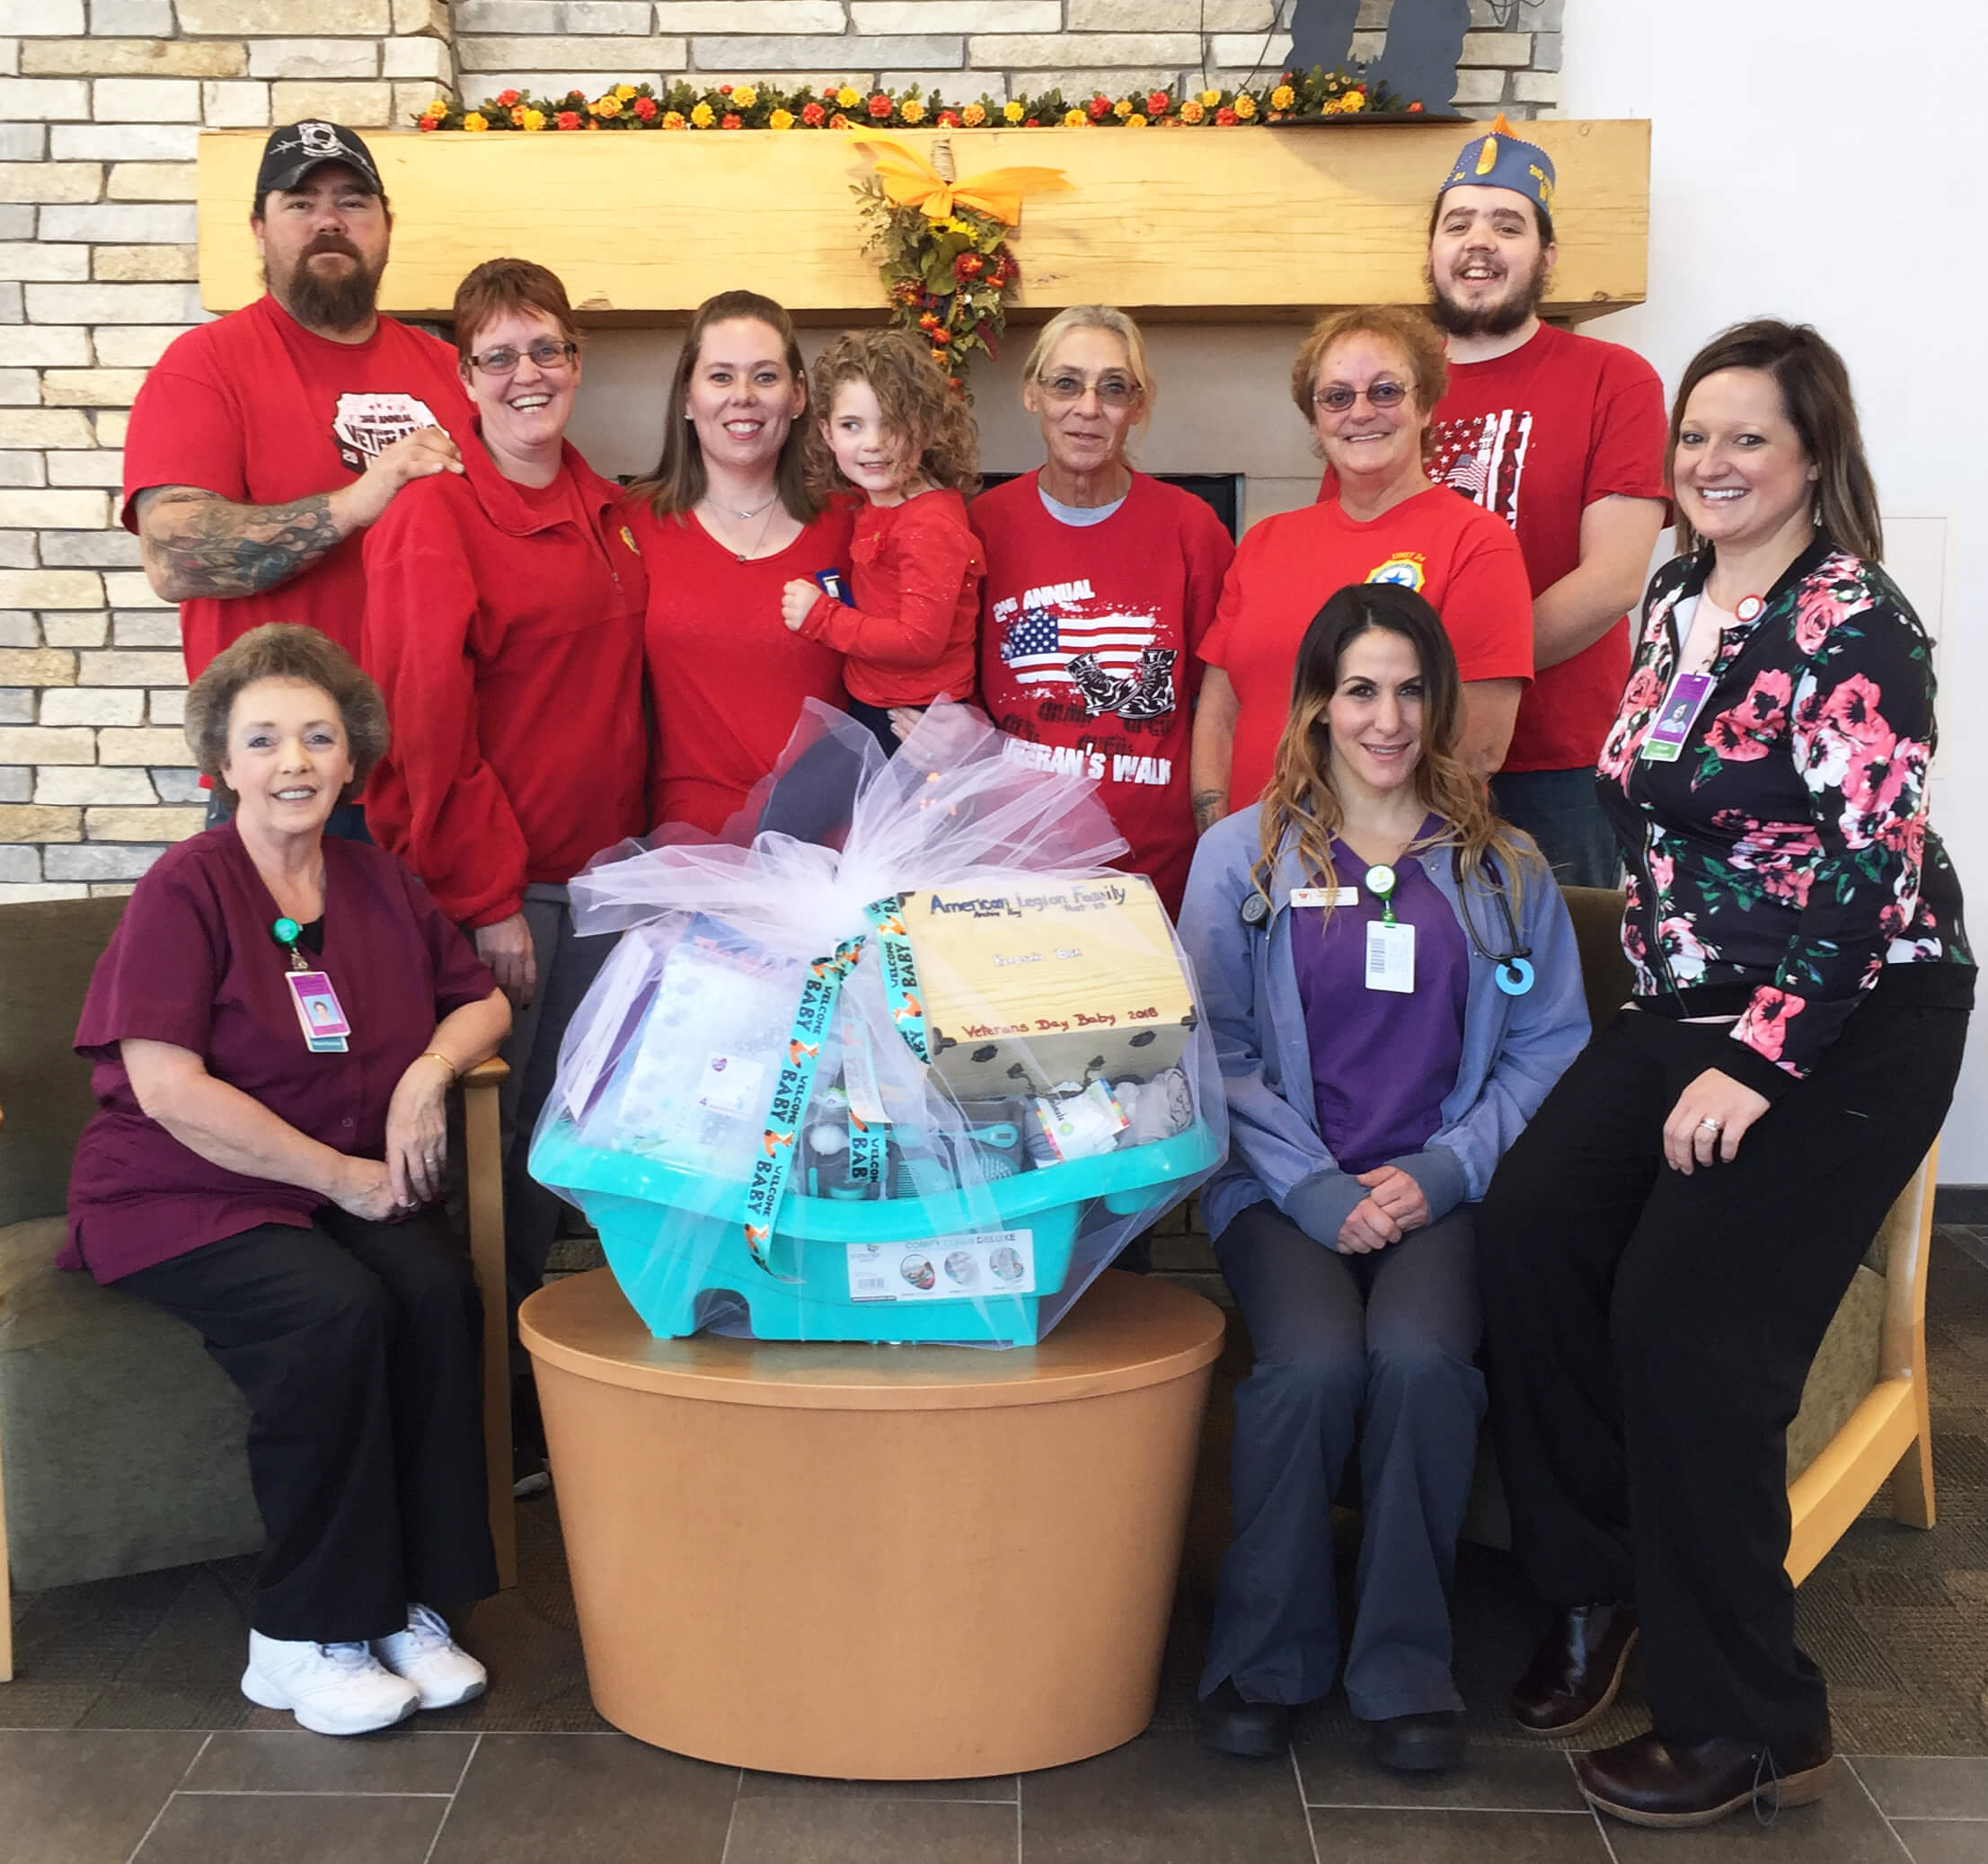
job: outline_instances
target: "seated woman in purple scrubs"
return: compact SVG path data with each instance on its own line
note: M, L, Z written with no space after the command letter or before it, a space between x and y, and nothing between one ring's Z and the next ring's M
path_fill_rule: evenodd
M1462 1702L1452 1679L1448 1590L1484 1410L1471 1216L1500 1158L1589 1032L1574 935L1559 892L1530 839L1493 816L1482 785L1455 755L1462 703L1457 661L1436 613L1418 593L1390 584L1342 587L1311 623L1296 658L1291 708L1263 801L1217 823L1197 844L1180 924L1214 1030L1229 1104L1231 1153L1202 1194L1202 1210L1254 1347L1254 1367L1238 1391L1232 1467L1233 1539L1224 1561L1198 1718L1203 1745L1225 1753L1270 1756L1287 1746L1296 1707L1330 1690L1343 1654L1347 1695L1382 1765L1409 1772L1453 1768L1463 1757ZM1357 1430L1363 1519L1356 1619L1348 1642L1336 1622L1331 1505Z
M189 693L185 730L200 768L235 807L232 818L169 850L138 884L92 980L76 1036L100 1105L75 1154L65 1267L79 1267L188 1321L249 1400L251 1478L268 1534L252 1609L243 1694L322 1734L358 1734L480 1694L486 1680L434 1607L488 1595L498 1584L488 1523L478 1361L482 1321L466 1259L434 1206L444 1183L446 1090L457 1073L494 1054L510 1020L494 978L399 859L379 848L323 835L331 810L355 795L388 740L384 707L375 684L328 638L303 625L264 624L216 657Z

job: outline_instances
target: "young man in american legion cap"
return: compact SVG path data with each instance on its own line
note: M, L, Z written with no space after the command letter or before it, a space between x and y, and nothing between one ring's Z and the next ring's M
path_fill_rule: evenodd
M1554 163L1542 148L1516 136L1503 118L1464 146L1439 190L1431 217L1427 274L1432 318L1446 334L1450 385L1432 420L1429 472L1512 524L1527 565L1533 597L1535 678L1524 696L1506 763L1492 785L1501 812L1536 838L1562 882L1615 886L1619 861L1594 790L1594 765L1616 710L1630 657L1627 612L1639 603L1650 557L1666 517L1664 473L1666 420L1661 384L1651 366L1628 349L1543 323L1538 313L1554 262Z

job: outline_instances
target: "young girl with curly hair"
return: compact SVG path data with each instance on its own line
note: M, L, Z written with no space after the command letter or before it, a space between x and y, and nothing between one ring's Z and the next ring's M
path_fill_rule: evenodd
M978 597L985 561L966 517L965 497L977 487L977 437L972 418L925 348L900 331L847 331L821 356L815 367L815 403L823 412L811 469L824 492L859 490L867 502L855 521L850 591L832 591L800 578L785 585L782 614L788 628L842 652L851 713L874 732L888 755L921 710L942 697L963 701L973 697Z

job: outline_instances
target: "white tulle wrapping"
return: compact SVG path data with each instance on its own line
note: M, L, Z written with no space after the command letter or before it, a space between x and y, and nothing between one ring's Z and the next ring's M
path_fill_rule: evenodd
M1046 1333L1099 1271L1213 1168L1082 1201L1061 1288L1042 1287L1027 1324L1013 1296L985 1288L959 1300L913 1302L920 1331L900 1332L889 1303L863 1304L858 1333L845 1307L810 1312L810 1290L835 1282L842 1249L817 1242L768 1271L748 1259L742 1238L743 1203L808 968L847 941L864 940L823 1043L782 1208L804 1227L810 1207L835 1222L860 1221L897 1248L916 1207L902 1199L844 1198L836 1210L810 1196L809 1165L832 1164L847 1046L867 1048L891 1126L887 1187L914 1188L945 1220L932 1233L956 1244L1018 1227L996 1200L1085 1179L1067 1166L1016 1168L1012 1149L982 1142L1003 1138L1011 1123L994 1101L959 1108L896 1031L866 905L907 890L963 887L993 894L1047 879L1088 879L1125 848L1089 781L1041 772L1003 755L1003 738L969 707L935 705L888 763L868 732L844 715L810 703L776 772L718 840L667 829L601 856L570 884L575 923L583 934L624 934L566 1032L557 1085L534 1138L532 1171L594 1216L623 1285L656 1330L751 1332L748 1310L780 1311L777 1337L1033 1340ZM1225 1137L1224 1101L1206 1021L1197 1021L1177 1069L1168 1071L1117 1144L1120 1153L1171 1132L1190 1106L1193 1139L1218 1154ZM737 1110L712 1111L693 1087L719 1079ZM700 1286L691 1318L658 1289L682 1289L686 1275ZM935 1337L936 1316L969 1307L976 1321Z

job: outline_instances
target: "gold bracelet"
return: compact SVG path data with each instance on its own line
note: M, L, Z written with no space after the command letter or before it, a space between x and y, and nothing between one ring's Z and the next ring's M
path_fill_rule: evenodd
M418 1058L432 1058L440 1062L447 1071L452 1083L458 1076L458 1071L455 1064L445 1055L432 1049L425 1052Z

